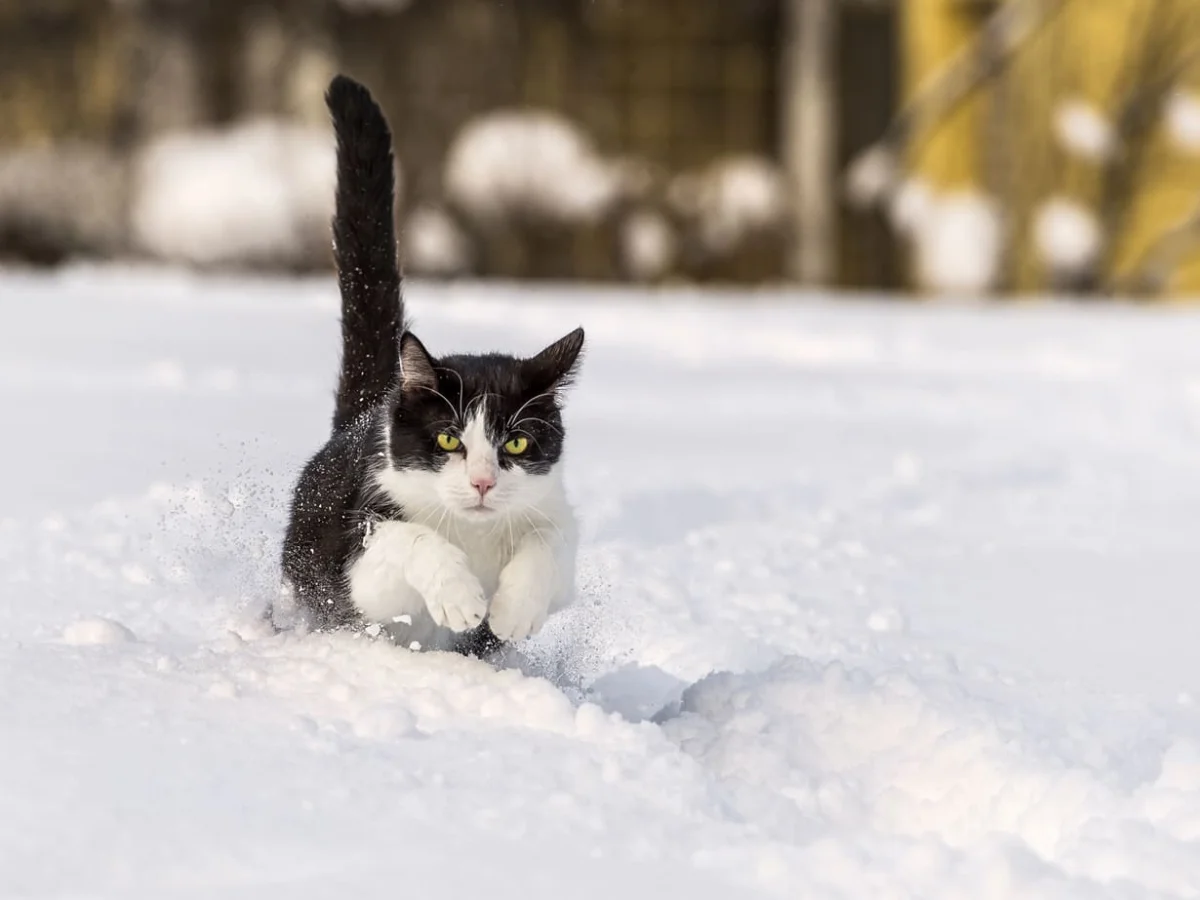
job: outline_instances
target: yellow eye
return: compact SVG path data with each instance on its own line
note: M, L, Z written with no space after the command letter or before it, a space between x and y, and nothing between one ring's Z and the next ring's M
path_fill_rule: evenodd
M438 445L443 451L452 452L460 448L461 444L461 440L457 437L446 433L438 433L437 438Z
M521 455L527 450L529 442L526 437L520 436L511 439L505 443L504 448L506 452L512 455Z

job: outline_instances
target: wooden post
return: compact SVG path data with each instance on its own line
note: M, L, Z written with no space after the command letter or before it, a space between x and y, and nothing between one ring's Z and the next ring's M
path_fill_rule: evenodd
M830 286L837 279L838 179L837 166L836 55L838 0L787 0L782 87L784 135L783 160L793 189L795 224L791 262L792 275L805 285Z

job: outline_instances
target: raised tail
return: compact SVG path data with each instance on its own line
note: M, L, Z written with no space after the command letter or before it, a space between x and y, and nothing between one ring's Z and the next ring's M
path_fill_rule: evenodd
M397 377L399 344L405 325L394 216L395 177L392 136L383 112L363 85L340 74L331 81L325 99L333 120L337 146L336 210L332 225L335 257L341 296L342 356L333 426L335 430L346 427L385 396Z

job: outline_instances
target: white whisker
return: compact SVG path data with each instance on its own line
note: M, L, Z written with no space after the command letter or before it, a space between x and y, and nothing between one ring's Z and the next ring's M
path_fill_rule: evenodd
M561 529L551 516L542 511L538 506L529 506L528 510L544 519L555 531L561 540L565 540L565 536Z
M474 404L478 402L481 403L490 397L499 397L499 395L493 392L482 392L474 397L467 403L464 415L464 419L466 418Z
M510 424L510 429L514 429L527 422L539 422L561 435L563 434L562 429L542 418L538 417L525 417Z
M464 403L465 395L465 387L463 379L460 373L453 369L444 367L439 367L439 371L447 371L454 375L459 380L460 390L459 402L457 411L460 421L465 421Z
M530 532L538 539L545 548L550 549L549 543L541 532L541 530L529 515L528 512L523 512L522 514L531 530Z
M510 422L518 419L523 411L531 404L540 399L554 395L554 391L548 391L537 395L531 398L522 405L510 419Z
M459 413L455 408L454 404L443 394L435 388L423 385L417 385L420 389L429 391L439 397L448 405L455 417L456 421L461 421L461 417Z

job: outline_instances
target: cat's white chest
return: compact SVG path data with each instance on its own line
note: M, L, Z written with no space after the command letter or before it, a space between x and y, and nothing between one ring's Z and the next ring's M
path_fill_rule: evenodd
M467 556L471 570L479 580L488 597L494 594L499 582L500 573L513 557L514 551L525 531L513 522L499 518L496 522L465 526L460 523L442 526L437 532L448 541L463 550Z

